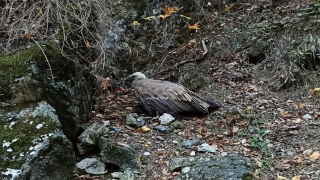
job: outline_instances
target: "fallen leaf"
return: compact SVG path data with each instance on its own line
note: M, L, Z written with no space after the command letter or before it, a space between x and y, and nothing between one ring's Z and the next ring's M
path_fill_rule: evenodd
M278 173L277 175L277 179L280 180L288 180L286 177L280 176Z
M170 15L163 14L165 15L159 15L160 18L164 19L168 17Z
M199 22L198 22L193 25L188 25L188 28L191 30L196 30L201 29L197 26L199 26Z
M90 42L87 40L86 40L85 44L87 48L91 48Z
M42 9L43 8L39 6L35 9L38 11L38 14L42 14L43 13Z
M214 22L217 18L212 18L210 22Z
M319 158L320 154L318 151L315 152L310 155L310 160L313 161L317 160Z
M156 19L156 17L154 16L150 16L145 18L143 18L147 20Z
M193 19L184 15L180 15L180 17L187 18L185 19L190 20Z
M24 36L22 37L29 38L33 36L33 34L31 33L26 33L21 35Z
M158 161L159 164L163 164L163 159L161 157Z
M237 133L239 131L239 127L237 126L233 126L232 129L232 133Z
M225 12L229 11L232 7L234 7L235 4L231 4L225 8L224 11Z
M148 132L150 131L150 128L146 126L143 126L142 128L141 126L142 132L145 132L143 133Z
M105 80L102 84L101 86L102 90L106 90L107 88L108 86L109 88L109 83L111 79L108 77L106 78L105 79Z
M135 26L137 26L141 24L137 21L133 21L132 25Z
M301 118L296 118L298 119L292 120L292 122L297 123L301 123L302 119L301 121Z
M301 175L296 175L298 176L295 176L291 179L294 180L300 180L301 179Z
M252 107L248 107L244 110L247 111L252 111L253 108Z

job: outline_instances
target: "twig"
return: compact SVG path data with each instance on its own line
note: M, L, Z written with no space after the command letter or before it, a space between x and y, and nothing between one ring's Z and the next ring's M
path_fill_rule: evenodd
M176 69L182 65L183 65L187 63L195 62L203 59L204 57L208 52L208 50L204 40L202 40L202 44L204 51L201 56L195 59L187 60L182 61L176 64L170 68L164 70L157 73L152 76L153 77L166 72Z

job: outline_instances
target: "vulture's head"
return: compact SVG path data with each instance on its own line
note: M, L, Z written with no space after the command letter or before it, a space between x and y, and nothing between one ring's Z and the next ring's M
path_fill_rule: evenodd
M143 73L139 72L136 72L134 73L127 78L133 80L141 79L145 79L146 77Z
M126 79L126 83L130 84L134 81L140 79L145 79L146 77L143 73L139 72L136 72L131 75Z

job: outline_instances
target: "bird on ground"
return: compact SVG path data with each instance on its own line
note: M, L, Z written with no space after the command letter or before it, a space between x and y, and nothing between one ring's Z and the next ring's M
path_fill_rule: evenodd
M158 114L168 113L172 115L179 114L186 112L193 112L202 114L206 114L210 111L219 109L221 105L217 102L203 98L179 84L173 83L168 81L156 80L147 78L143 73L139 72L135 72L128 78L133 80L133 86L135 94L139 101L141 106L152 116Z

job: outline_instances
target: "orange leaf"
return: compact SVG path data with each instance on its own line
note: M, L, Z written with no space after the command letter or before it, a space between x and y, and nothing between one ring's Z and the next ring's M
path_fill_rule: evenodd
M188 25L188 27L191 31L192 29L196 30L201 29L197 26L199 26L199 22L198 22L193 25Z
M102 90L106 90L109 85L109 83L111 79L108 77L104 79L106 80L103 82L101 86Z
M310 155L310 160L314 161L318 159L320 155L320 153L317 151L313 153Z
M225 8L224 12L226 12L230 10L230 9L234 7L234 4L231 4Z

